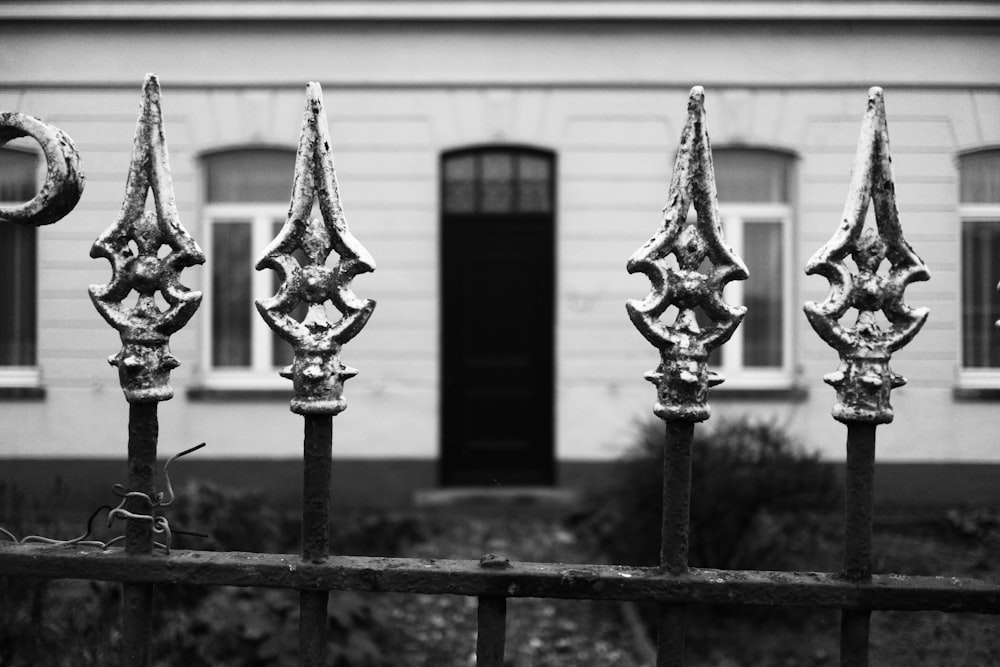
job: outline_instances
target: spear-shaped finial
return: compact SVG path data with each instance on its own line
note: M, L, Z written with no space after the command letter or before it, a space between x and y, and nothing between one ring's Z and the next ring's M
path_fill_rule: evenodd
M702 421L708 418L707 389L724 381L721 377L707 369L707 358L711 351L728 340L744 317L746 308L732 306L723 301L723 288L729 281L747 279L748 272L742 260L726 245L719 215L711 147L706 127L703 88L698 86L691 89L688 102L688 118L682 134L660 230L629 259L627 268L630 273L642 272L651 280L653 290L642 300L630 300L626 305L629 316L640 333L661 351L661 363L657 369L646 374L646 378L658 386L658 401L653 411L664 420ZM671 305L678 310L673 324L664 323L660 318ZM699 307L710 323L700 325L695 314ZM688 211L693 206L697 215L692 223L687 220ZM702 263L707 259L711 265L703 274Z
M291 411L304 415L334 415L344 410L343 383L358 371L343 365L339 357L341 348L364 327L375 307L374 301L357 297L351 290L351 282L357 274L375 270L374 260L348 229L340 199L330 144L328 124L320 84L308 83L306 105L296 160L292 197L287 221L255 266L259 270L270 268L279 273L283 281L276 295L255 302L259 313L274 331L293 346L295 360L279 374L292 380L295 394L291 402ZM342 316L337 322L329 321L324 303L329 300ZM307 314L300 324L291 313L301 303L307 304ZM298 249L304 253L307 262L302 266L292 254ZM318 199L321 218L310 218L313 206ZM332 267L326 264L332 251L339 259Z
M830 293L822 303L807 302L803 309L810 323L824 341L839 352L841 361L838 370L823 379L836 388L838 400L833 410L834 418L843 422L889 423L893 416L890 401L891 389L905 384L905 379L888 368L891 354L908 343L923 326L929 311L925 308L912 309L903 302L903 292L910 282L929 280L928 269L903 237L896 204L883 93L881 88L874 87L869 90L867 110L863 120L848 194L840 225L834 235L808 262L805 273L823 275L830 283ZM844 326L839 321L852 306L858 313L854 326ZM864 227L869 203L874 202L875 228ZM887 317L890 326L883 327L875 318L879 310ZM844 261L850 255L857 269L853 271ZM888 272L879 272L886 259L889 263Z
M113 279L106 285L91 285L89 290L92 301L105 320L119 331L123 345L119 353L109 358L109 363L118 367L121 386L129 403L146 403L167 400L173 396L168 373L180 364L169 351L169 337L185 325L200 305L202 294L180 284L180 272L187 267L205 262L203 253L181 224L176 207L162 122L159 85L156 75L149 74L145 79L124 200L117 220L97 238L90 253L93 258L104 257L112 263ZM139 295L135 306L127 307L123 302L133 289ZM168 305L162 312L153 299L158 290ZM145 211L148 192L153 194L154 211ZM160 257L161 246L169 246L169 252Z

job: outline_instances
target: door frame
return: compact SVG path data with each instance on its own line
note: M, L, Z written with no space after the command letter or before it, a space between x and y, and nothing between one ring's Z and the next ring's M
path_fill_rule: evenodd
M555 447L556 413L556 284L558 251L557 244L557 154L552 150L530 145L515 143L485 143L467 145L441 152L438 163L439 211L438 229L439 265L438 293L439 299L439 391L438 412L439 434L437 469L439 486L462 486L456 483L454 473L461 455L455 448L455 425L450 421L454 416L448 413L446 352L450 337L446 323L449 319L445 283L447 254L454 239L447 238L447 219L468 218L495 215L497 220L516 217L519 213L448 213L445 206L447 184L444 164L451 158L466 155L480 155L493 151L532 155L545 158L550 166L547 194L552 207L548 213L524 213L525 217L545 218L538 221L547 225L549 251L547 262L547 299L550 314L540 331L547 333L549 339L548 352L545 356L545 368L534 374L540 384L547 384L544 432L539 431L537 436L546 448L531 460L538 474L531 485L550 486L556 483ZM494 414L485 414L481 416L485 423L498 417ZM490 307L489 304L476 304L477 307ZM517 184L516 173L512 179Z

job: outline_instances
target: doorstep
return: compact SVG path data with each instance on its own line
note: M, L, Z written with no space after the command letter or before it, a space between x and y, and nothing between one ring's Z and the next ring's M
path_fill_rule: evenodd
M576 510L580 504L580 493L573 489L549 487L451 487L449 488L423 489L413 492L413 502L415 507L425 509L495 510L499 511L522 510L543 510L561 513Z

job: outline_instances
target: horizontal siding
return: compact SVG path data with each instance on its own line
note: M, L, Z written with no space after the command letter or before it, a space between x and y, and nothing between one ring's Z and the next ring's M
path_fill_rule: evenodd
M892 146L892 168L896 181L900 183L916 178L957 179L957 164L953 152L903 152ZM806 153L801 156L796 165L802 182L808 182L820 179L824 182L842 182L845 195L850 181L850 174L855 153L855 147L852 142L839 153L827 152Z
M645 117L632 113L627 115L609 115L575 116L567 119L565 130L561 143L576 148L610 148L616 150L627 148L646 150L657 147L664 147L674 140L678 132L670 118L664 116L654 117Z
M625 262L658 228L685 110L684 91L576 90L441 90L328 92L326 100L343 199L352 231L374 256L379 270L356 278L354 293L380 302L367 328L345 347L343 360L362 372L346 386L351 408L337 423L347 451L360 454L370 444L373 455L436 456L439 334L439 157L443 150L471 144L511 141L553 149L557 156L557 450L563 457L604 458L616 455L627 440L632 418L650 413L656 390L641 377L658 363L658 352L632 327L623 304L648 294L648 279L626 273ZM884 450L889 457L939 456L932 444L905 445L924 431L944 438L948 428L968 439L954 447L952 456L993 456L991 437L957 420L982 421L982 412L950 400L958 354L959 229L955 152L1000 134L990 110L1000 111L1000 94L968 94L950 111L943 96L906 93L887 94L899 207L908 239L930 267L933 282L910 286L907 303L932 308L929 325L893 363L911 382L894 401L900 416ZM89 413L73 417L77 425L43 424L46 414L81 408L96 414L123 414L124 404L106 357L118 351L118 337L93 310L85 288L110 280L109 264L88 258L93 239L115 219L121 205L138 100L136 94L33 91L25 96L0 96L25 108L29 103L68 130L82 149L89 183L81 205L66 222L40 231L41 364L49 394L44 404L30 407L14 436L27 438L32 431L59 444L112 455L118 446L105 443L64 444L101 421ZM796 153L797 202L793 227L795 291L791 308L796 344L793 360L809 393L805 403L713 404L718 416L752 408L789 419L802 435L810 434L810 419L828 420L834 393L820 378L837 367L837 356L812 331L801 312L801 301L826 298L826 280L802 277L801 267L836 229L847 192L866 91L764 91L749 89L708 91L709 127L714 145L765 145ZM164 80L164 104L175 185L183 222L199 242L207 233L200 217L198 153L222 147L256 142L294 147L302 114L302 90L170 90ZM215 440L219 456L270 453L297 455L298 421L258 424L254 407L189 401L183 390L205 380L200 361L208 312L204 307L171 345L183 365L174 374L178 397L166 407L171 441ZM842 441L808 441L829 457L842 458ZM183 282L196 289L205 284L207 267L186 270ZM0 419L10 423L10 406L0 405ZM252 423L234 435L226 424ZM284 403L275 403L275 414L287 415ZM55 444L48 455L65 454Z
M562 182L586 181L591 183L598 182L611 182L636 178L645 181L661 183L665 194L673 166L673 156L665 151L652 152L623 149L586 150L575 145L558 153L558 165Z
M1000 96L994 91L990 92L978 92L972 93L978 123L979 133L978 139L975 143L964 145L963 148L972 148L977 145L1000 145Z
M909 209L920 210L921 207L929 207L935 210L954 210L957 200L957 184L952 180L943 182L935 181L916 183L908 183L897 180L896 189L897 205L901 215L905 215ZM801 200L808 203L809 211L821 207L837 209L844 206L848 189L840 183L826 183L809 182L801 184ZM832 225L831 230L836 228Z

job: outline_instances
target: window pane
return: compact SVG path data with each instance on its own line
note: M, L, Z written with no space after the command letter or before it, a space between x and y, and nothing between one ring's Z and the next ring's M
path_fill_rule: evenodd
M286 202L290 200L296 152L283 149L241 149L203 156L206 169L206 196L208 202Z
M37 334L36 290L37 232L35 227L11 224L0 224L0 312L8 314L0 319L0 366L32 366L36 364ZM21 204L33 198L38 191L37 174L38 156L33 152L0 148L0 201L9 204Z
M742 326L744 334L744 365L748 367L780 367L782 363L783 297L782 290L782 224L775 222L762 223L746 223L744 227L744 259L751 276L744 284L744 304L748 309Z
M471 155L462 155L447 158L444 164L444 211L450 213L470 213L475 211L475 157Z
M513 156L508 153L486 153L481 156L482 180L481 185L481 211L489 213L505 213L513 210L514 189L513 184Z
M276 367L283 367L292 363L294 354L291 345L269 329L272 340L272 364ZM308 308L305 303L301 303L292 311L292 317L301 322L305 317ZM281 279L278 273L274 271L269 271L272 275L272 294L276 294L281 284ZM300 266L304 266L308 262L302 249L297 249L292 255L298 261ZM272 238L277 236L283 226L284 221L275 221L272 226ZM313 215L319 215L318 207L314 206Z
M744 149L718 149L713 151L713 159L717 184L719 202L772 203L784 203L789 201L789 176L792 158L787 155L771 151Z
M0 202L21 204L28 201L34 197L38 189L36 174L38 157L32 152L8 149L0 149Z
M251 254L251 226L249 222L217 222L212 225L212 365L216 367L249 367L251 363L251 314L252 306L250 272L254 269Z
M444 157L443 182L442 207L445 214L465 214L551 213L554 207L553 196L553 161L549 156L514 148L488 148Z
M995 288L1000 275L1000 220L963 222L962 240L963 264L962 278L963 366L969 368L1000 368L1000 339L993 323L1000 318L1000 297Z
M960 159L960 201L964 203L1000 203L1000 150L986 151L965 156Z
M5 314L0 320L0 366L32 366L37 363L36 354L37 315L36 310L36 228L28 226L11 224L0 224L0 312Z
M721 367L724 362L725 345L713 349L708 356L707 362L710 367ZM717 325L703 310L699 307L694 310L695 317L698 324L703 330ZM712 272L713 263L706 257L698 267L698 272L704 275L708 275ZM693 208L689 211L688 218L688 224L694 224L696 216ZM674 262L671 268L676 268L676 262Z
M547 213L552 211L553 205L551 199L551 163L547 158L536 155L521 155L518 159L519 175L519 203L518 208L520 212Z

